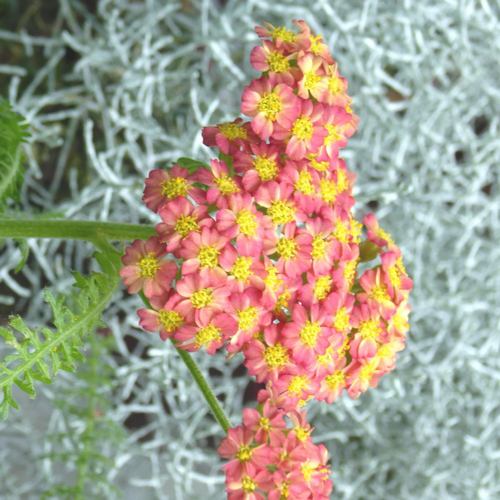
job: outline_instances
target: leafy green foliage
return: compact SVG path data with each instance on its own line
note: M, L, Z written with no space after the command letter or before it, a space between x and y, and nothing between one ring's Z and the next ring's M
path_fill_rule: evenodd
M65 414L65 428L61 431L45 437L51 440L53 452L43 457L58 463L57 467L64 466L69 471L76 470L76 476L69 475L73 480L73 484L66 483L58 484L43 494L43 499L55 498L77 500L87 498L109 498L121 496L119 490L110 483L106 473L114 465L113 461L102 453L103 448L115 449L125 437L125 431L106 415L110 408L110 394L116 383L113 370L106 359L114 345L114 337L106 337L98 331L90 334L88 343L89 351L86 364L77 372L75 382L71 389L63 391L62 398L56 393L55 405Z
M17 200L20 187L22 185L23 175L21 143L25 141L29 135L26 124L22 124L23 118L13 111L9 103L4 99L0 97L0 209L4 206L7 199L10 198Z
M87 278L77 272L73 272L76 282L74 286L80 288L76 301L76 311L64 305L65 298L61 296L56 299L49 290L45 291L44 298L51 307L55 329L41 328L39 332L28 327L19 316L10 317L9 324L10 328L0 328L0 334L5 340L6 344L12 346L16 352L5 356L0 364L0 387L3 391L3 399L0 405L0 415L3 419L7 418L10 406L19 409L11 391L14 384L33 398L35 397L35 380L49 385L60 370L75 371L75 362L85 360L79 349L83 344L82 337L95 326L102 326L101 314L114 293L119 283L117 256L118 252L111 247L107 248L102 245L104 253L96 252L94 255L103 269L108 274L94 273Z
M210 166L208 164L189 158L183 157L178 159L175 163L176 164L180 166L181 168L185 168L187 169L189 174L192 174L196 172L198 168L204 168L210 170Z

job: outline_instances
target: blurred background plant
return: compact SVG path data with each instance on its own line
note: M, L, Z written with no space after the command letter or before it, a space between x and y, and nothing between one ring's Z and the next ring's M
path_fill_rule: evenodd
M361 127L342 154L357 175L357 219L372 209L401 246L415 286L408 348L400 355L396 372L356 402L344 397L333 405L311 405L309 412L317 439L330 449L336 499L495 499L500 492L500 276L499 117L500 5L492 1L338 1L190 0L176 2L119 0L80 1L0 0L0 92L28 122L31 138L24 148L26 174L18 203L10 201L3 216L52 217L138 223L156 223L141 202L143 179L151 168L165 167L183 155L207 161L212 153L202 145L201 128L237 116L242 86L256 75L247 58L257 38L252 28L263 21L290 26L292 19L305 19L330 47L343 75L348 79ZM0 499L81 498L122 498L160 499L223 498L223 479L215 449L223 435L171 345L137 328L138 299L119 290L103 315L107 326L85 338L87 362L76 375L61 373L50 386L40 386L35 402L19 391L14 393L22 408L0 424ZM12 313L21 315L30 327L50 325L51 312L43 297L44 286L66 295L74 281L72 269L86 275L95 269L91 245L80 241L29 239L27 265L16 275L14 271L23 257L22 248L10 239L2 242L0 258L0 305L1 327ZM240 359L198 354L195 359L210 378L233 423L237 423L243 406L254 402L258 385L248 380Z

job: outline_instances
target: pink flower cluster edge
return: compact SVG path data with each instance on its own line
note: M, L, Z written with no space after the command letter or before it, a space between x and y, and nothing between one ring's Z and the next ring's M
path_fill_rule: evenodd
M400 250L371 213L360 223L352 216L354 176L338 153L355 131L359 120L352 110L346 83L321 36L314 35L305 21L294 21L299 32L266 24L255 29L263 44L252 49L250 63L263 74L243 89L241 112L252 121L236 120L203 129L204 145L219 148L225 161L211 160L210 169L200 168L194 174L176 164L168 170L152 170L146 180L143 201L162 219L156 228L158 235L144 242L136 239L124 254L121 275L129 293L145 292L153 309L139 309L140 325L149 332L159 332L161 339L174 338L179 348L194 352L204 348L211 355L225 346L229 357L242 353L247 371L266 387L259 392L257 409L244 409L242 425L230 430L217 451L230 461L224 466L228 500L326 500L332 491L326 447L313 443L304 405L311 399L333 403L345 390L352 399L378 384L379 378L394 369L397 355L404 347L410 310L408 296L413 284L405 271ZM380 263L358 275L358 264L379 257ZM364 224L367 239L360 243Z

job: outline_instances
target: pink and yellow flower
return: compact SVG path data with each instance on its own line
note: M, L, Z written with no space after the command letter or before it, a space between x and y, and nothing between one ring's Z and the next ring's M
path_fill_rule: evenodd
M247 193L242 195L238 193L230 196L228 200L228 208L220 210L217 214L217 228L221 235L231 239L236 238L236 247L240 255L256 257L260 255L262 249L264 233L263 217L261 213L257 211L252 196Z
M344 108L337 106L324 106L323 119L323 125L327 132L327 135L324 139L324 143L318 152L318 160L321 161L338 158L339 150L347 145L347 139L355 133L356 127L352 120L352 115L347 112Z
M207 354L213 355L217 349L223 346L224 342L233 336L237 330L237 324L231 316L225 313L218 314L212 313L204 316L195 317L195 326L187 325L182 327L175 333L174 338L182 344L175 345L180 349L184 349L191 352L199 350L205 346Z
M156 225L156 231L160 237L160 241L167 244L167 251L171 253L175 252L180 246L182 241L193 231L198 232L205 226L211 227L216 223L207 213L208 207L205 205L200 205L196 207L185 197L179 197L174 200L166 204L163 208L159 209L158 213L163 222Z
M147 207L154 212L158 212L159 208L170 201L180 197L190 196L194 199L196 203L201 204L207 200L203 190L192 185L195 181L193 176L188 175L188 170L181 168L177 165L175 165L167 171L161 169L151 170L148 177L145 180L145 187L142 200L145 202Z
M252 130L249 123L242 124L242 118L237 118L235 121L216 125L215 127L204 127L202 133L204 144L209 147L217 147L225 154L232 156L243 147L250 143L258 142L258 138Z
M137 238L131 246L126 248L125 254L121 260L124 266L120 271L120 274L129 294L136 293L143 289L144 293L147 297L151 297L161 295L169 290L171 284L177 274L177 264L171 259L162 260L167 254L166 246L160 242L158 237L153 236L144 242Z
M228 275L227 285L230 289L232 293L241 293L250 287L254 289L263 291L265 287L264 279L265 275L264 264L258 258L249 256L239 255L236 249L231 245L227 245L222 251L219 260L220 265Z
M373 214L369 214L363 219L363 223L367 228L367 235L368 239L376 245L382 248L394 243L391 237L391 235L381 228L376 218Z
M297 116L289 128L277 124L273 133L273 142L288 140L286 150L286 154L293 160L301 160L311 153L316 153L323 144L328 132L323 125L323 105L320 103L313 104L312 101L298 98L296 106Z
M383 329L384 325L377 309L372 308L365 304L354 306L351 318L351 325L354 329L354 336L350 344L350 353L353 358L359 360L368 360L374 357L377 353L379 346L387 336L387 332Z
M278 183L271 180L262 185L255 194L255 200L258 205L267 208L267 215L269 215L274 225L286 224L295 221L302 221L305 217L302 211L299 210L293 198L294 188L292 184L285 182Z
M303 33L298 34L284 27L275 27L267 22L263 22L264 27L256 26L255 31L260 38L271 38L276 46L278 48L290 52L301 50L305 51L309 49L311 45L311 41L307 35Z
M216 206L220 209L228 207L228 199L230 195L240 192L242 188L241 182L241 178L238 176L229 177L229 172L225 162L217 160L210 160L211 170L201 169L196 175L196 180L210 187L206 194L207 202Z
M328 45L323 42L321 35L315 36L311 31L309 26L306 21L300 20L294 20L293 22L298 26L302 34L310 38L310 44L309 51L316 56L319 56L324 59L327 64L330 65L334 64Z
M297 82L298 96L304 99L308 99L310 94L320 102L324 102L324 96L328 89L326 74L324 69L325 63L324 59L311 53L309 53L302 56L298 61L298 66L302 72L302 78Z
M186 259L182 265L182 275L200 272L202 279L211 276L219 280L220 284L224 284L227 279L225 271L220 267L219 260L219 256L230 240L223 236L214 228L204 227L200 233L193 232L182 242L182 246L179 253L182 258Z
M261 412L248 408L243 411L243 416L242 420L245 427L253 431L255 441L260 444L270 444L273 446L279 443L280 437L279 437L286 428L286 423L283 417L285 412L273 406L267 400L263 406Z
M250 85L245 87L242 98L241 112L247 116L253 117L251 124L253 131L263 140L267 139L272 136L276 126L280 126L286 129L290 128L297 116L298 111L297 104L297 97L293 92L292 88L285 84L278 84L273 88L269 79L264 76L260 78L253 80Z

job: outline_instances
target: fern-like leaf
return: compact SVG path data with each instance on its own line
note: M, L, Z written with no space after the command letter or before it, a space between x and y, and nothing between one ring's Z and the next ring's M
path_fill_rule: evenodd
M0 211L8 198L18 200L19 190L22 184L24 171L22 165L22 152L21 143L25 141L29 135L27 131L27 124L23 124L24 119L14 111L6 100L0 97Z
M75 371L75 362L85 360L79 348L83 346L82 337L95 326L102 326L101 314L117 288L119 283L119 276L113 263L107 261L113 272L109 274L94 273L87 278L74 272L77 287L81 289L77 297L78 310L74 311L64 305L64 297L55 298L50 291L46 290L44 296L52 311L55 329L41 328L39 332L28 327L20 317L11 317L9 323L10 328L0 328L0 335L5 339L5 343L13 347L15 352L4 357L0 364L0 387L3 391L3 399L0 405L0 415L3 419L7 418L10 406L19 409L12 393L12 387L14 383L32 398L36 396L35 381L50 384L59 370ZM102 254L98 254L102 263L108 258Z

